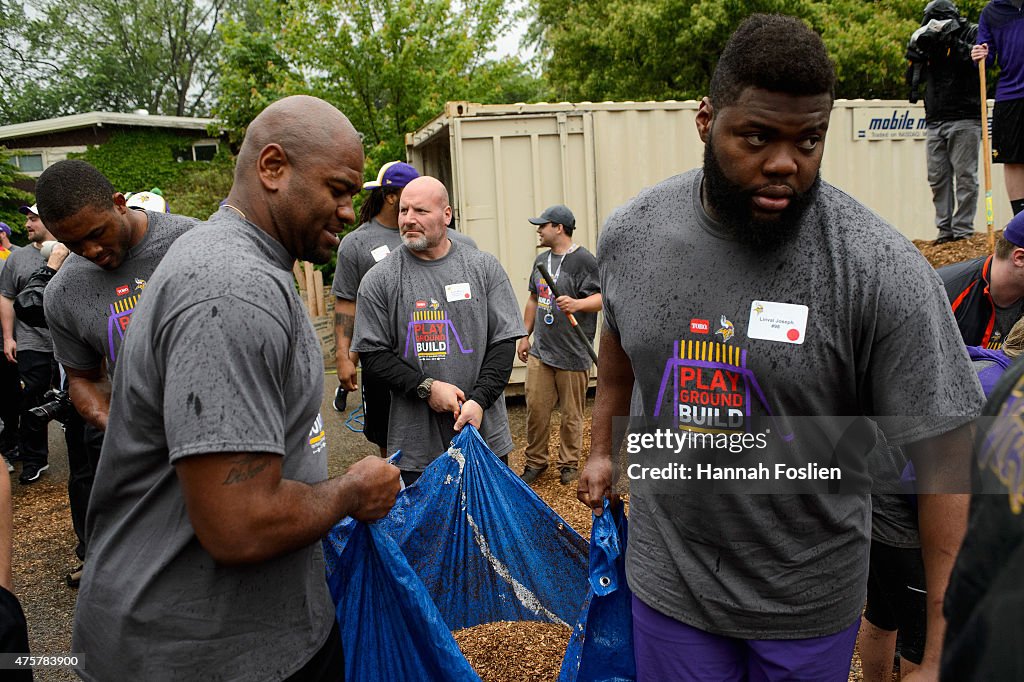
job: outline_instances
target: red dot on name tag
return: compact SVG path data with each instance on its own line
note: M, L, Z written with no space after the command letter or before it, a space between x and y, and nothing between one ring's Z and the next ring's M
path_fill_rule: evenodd
M791 341L797 341L800 336L800 332L796 329L791 328L787 332L787 338Z
M470 294L468 291L466 294L465 292L464 298L468 299L469 297L470 299Z

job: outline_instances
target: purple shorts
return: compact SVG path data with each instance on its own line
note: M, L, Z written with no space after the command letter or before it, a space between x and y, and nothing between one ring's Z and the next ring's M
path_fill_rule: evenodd
M814 638L783 640L748 640L715 635L687 625L652 609L634 595L632 605L635 656L638 682L765 682L769 681L846 682L848 676L860 619L836 634Z

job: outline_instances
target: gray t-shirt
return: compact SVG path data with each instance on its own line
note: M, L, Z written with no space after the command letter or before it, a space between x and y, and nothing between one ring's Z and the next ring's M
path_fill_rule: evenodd
M585 298L599 292L597 261L591 253L582 246L574 245L573 250L561 256L555 255L549 250L539 255L535 262L529 285L530 292L536 295L538 303L533 330L533 343L529 352L549 366L564 370L579 371L589 371L592 363L589 353L583 343L572 329L567 317L555 304L549 287L537 268L537 264L543 264L555 280L556 287L560 294L576 298ZM596 329L597 313L581 313L573 314L587 338L593 343Z
M40 250L33 245L12 252L0 274L0 295L13 301L26 285L31 275L46 264L46 260L42 256ZM33 351L47 353L53 353L50 331L44 327L32 327L15 317L14 333L18 351Z
M496 257L453 240L448 255L433 261L420 260L403 246L367 274L358 290L356 321L352 349L357 352L390 351L429 376L455 385L467 393L475 386L488 345L524 336L525 330L511 283ZM392 392L388 438L388 452L403 451L399 466L404 470L421 471L448 447L454 421L452 415L435 413L424 400ZM513 447L503 394L485 412L479 432L495 455L505 456Z
M88 511L89 559L77 600L72 650L90 653L82 675L87 680L123 679L127 670L134 679L280 680L299 670L326 641L335 613L326 585L323 553L319 542L255 566L231 567L217 564L195 537L173 464L186 457L210 453L271 453L283 456L282 478L314 484L327 478L326 443L319 408L323 393L323 364L318 340L294 285L291 255L266 233L224 208L174 242L150 279L120 351L119 368L114 378L110 419Z
M908 461L902 448L889 444L882 433L878 445L869 464L872 476L872 516L871 539L887 546L901 548L920 548L920 541L917 508L915 498L910 495L912 491L902 479Z
M118 353L130 319L148 281L170 246L179 236L199 223L195 218L146 211L149 226L141 241L127 253L123 262L115 271L107 271L78 255L71 254L46 288L44 300L47 320L53 339L55 357L61 364L74 369L87 370L99 367L105 359L108 376L113 377Z
M805 417L877 415L891 442L899 445L942 433L967 422L980 412L983 399L939 279L914 247L875 214L825 182L791 245L775 250L746 248L732 240L704 212L699 197L702 171L695 170L650 187L612 215L602 233L598 252L606 323L617 334L636 374L634 409L649 418L657 415L680 430L701 423L742 430L747 421L773 414L783 422ZM648 494L632 485L627 574L634 593L653 608L690 625L725 636L784 639L823 636L846 628L860 616L866 590L870 507L868 494ZM767 441L765 462L783 451L813 462L830 443L801 437L788 444L777 433ZM806 321L775 337L764 314L797 315L784 305L808 307ZM642 455L631 455L630 464L643 461Z
M346 235L339 246L337 262L332 288L332 292L336 297L347 300L355 300L360 283L368 270L403 244L399 230L385 227L374 218ZM476 242L469 237L449 228L448 235L453 242L460 242L476 248Z

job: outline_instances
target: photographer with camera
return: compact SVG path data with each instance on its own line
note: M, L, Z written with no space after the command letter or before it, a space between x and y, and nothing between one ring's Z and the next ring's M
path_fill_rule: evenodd
M968 22L951 0L933 0L925 6L922 26L913 33L908 45L907 56L909 63L907 81L910 87L909 102L918 101L920 85L925 85L924 103L926 115L928 180L932 190L938 231L937 245L973 236L978 193L978 153L981 137L979 72L971 58L971 50L978 32L978 25Z
M67 383L68 377L59 364L54 363L55 373L52 381L57 386L46 391L39 404L26 410L21 419L23 423L45 431L50 421L56 421L62 424L67 451L68 467L68 495L73 527L78 541L75 550L80 565L68 573L65 578L69 587L77 587L81 577L81 562L85 555L85 511L90 493L95 465L103 440L88 432L85 423L70 401ZM70 254L66 246L56 241L48 240L41 243L40 253L46 260L45 264L32 273L12 303L18 321L33 328L48 330L44 309L44 291Z
M57 369L54 361L52 343L49 330L31 325L15 315L14 300L26 288L32 275L47 263L41 251L42 242L54 239L39 217L37 206L23 206L19 209L26 217L26 227L30 245L13 252L8 258L0 276L0 326L3 332L4 352L7 362L16 364L21 381L24 385L18 431L18 453L10 459L24 463L18 480L25 485L35 483L48 468L48 437L46 424L32 418L28 410L45 402L44 394L54 386Z

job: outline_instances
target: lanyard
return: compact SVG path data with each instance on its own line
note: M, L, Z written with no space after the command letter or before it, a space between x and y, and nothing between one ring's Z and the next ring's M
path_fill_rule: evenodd
M566 253L562 254L559 263L558 267L553 273L551 266L551 259L553 251L549 250L547 257L547 269L549 273L551 273L553 281L557 283L561 268L564 263L565 257L574 252L578 247L578 245L574 243Z

